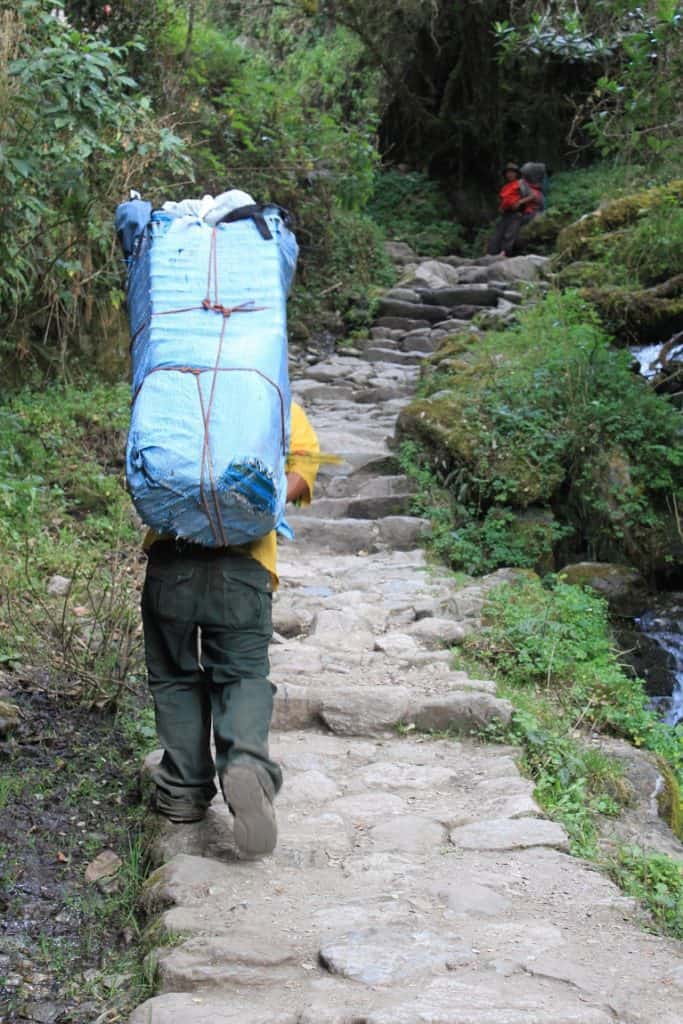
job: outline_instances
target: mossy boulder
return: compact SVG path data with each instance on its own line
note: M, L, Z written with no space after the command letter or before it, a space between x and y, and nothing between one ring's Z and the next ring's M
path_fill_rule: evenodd
M668 202L683 203L683 179L676 179L666 184L634 193L608 202L561 230L557 239L557 250L565 263L584 258L590 251L592 241L596 236L615 231L633 223L650 212L654 208Z
M625 344L664 341L678 329L683 319L683 277L679 277L679 285L674 278L668 290L679 294L664 294L661 287L637 290L626 287L587 287L582 290L582 296L596 308L605 327L619 343Z
M614 350L595 313L575 292L550 293L533 307L522 308L515 328L476 335L462 333L449 337L423 366L419 397L402 410L397 423L398 440L416 444L453 501L454 518L466 523L454 540L474 565L474 547L510 553L516 560L498 564L537 565L541 548L535 525L529 545L518 544L509 519L537 507L553 510L552 545L565 562L586 559L635 564L645 575L670 572L683 557L683 546L677 532L675 503L683 501L680 456L680 420L675 410L632 371L628 354ZM479 522L479 535L471 524Z
M683 841L683 794L677 778L673 770L661 757L658 761L662 781L657 793L657 804L659 816L667 823L677 838Z
M571 222L571 216L565 212L551 209L531 219L529 223L524 225L519 235L517 246L520 251L527 252L551 253L554 249L560 232Z
M565 473L562 463L538 457L519 444L496 443L494 423L487 417L485 406L472 402L472 393L458 373L462 386L442 390L430 397L415 400L399 414L396 431L398 441L413 440L428 450L444 478L458 484L461 495L488 504L502 501L521 510L536 504L546 504L563 480ZM476 367L467 366L467 375L472 375ZM476 391L482 381L479 377L473 386ZM554 438L548 437L548 443L553 444ZM487 368L481 366L482 376Z
M612 611L620 615L631 616L640 615L645 607L647 588L643 575L631 566L604 562L581 562L563 566L559 578L570 584L588 587L606 599Z

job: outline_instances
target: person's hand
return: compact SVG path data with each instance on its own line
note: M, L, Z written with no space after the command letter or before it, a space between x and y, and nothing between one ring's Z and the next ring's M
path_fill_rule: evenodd
M287 487L286 502L292 502L300 499L309 497L309 488L305 479L295 472L289 472L287 475Z

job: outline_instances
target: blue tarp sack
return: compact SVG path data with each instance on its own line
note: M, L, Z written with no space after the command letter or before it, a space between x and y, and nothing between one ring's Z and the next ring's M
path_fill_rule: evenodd
M285 461L289 447L291 399L288 376L286 301L295 270L298 246L279 207L250 204L221 215L222 221L212 225L201 215L154 211L147 220L137 200L118 206L116 220L119 236L128 241L128 310L131 336L132 408L126 455L127 484L141 520L157 532L211 547L249 543L275 529L289 535L284 516L286 493Z

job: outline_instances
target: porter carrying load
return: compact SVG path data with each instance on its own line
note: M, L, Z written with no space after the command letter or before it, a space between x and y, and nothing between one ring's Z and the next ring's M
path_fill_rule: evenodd
M289 447L290 395L288 372L286 299L295 271L298 247L283 211L274 205L258 206L246 193L232 191L216 198L169 203L157 212L137 197L117 207L116 225L128 265L128 311L131 335L132 409L126 456L127 484L141 520L157 532L210 547L245 544L275 529L289 533L283 518L286 495L285 459Z

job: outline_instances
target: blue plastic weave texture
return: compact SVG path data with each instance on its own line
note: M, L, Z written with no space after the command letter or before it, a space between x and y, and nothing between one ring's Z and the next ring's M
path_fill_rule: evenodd
M288 532L283 518L286 491L285 458L289 447L290 397L287 362L286 296L293 278L298 250L296 241L274 206L264 211L273 239L263 239L252 220L241 220L212 229L202 221L155 213L129 268L128 301L132 342L133 404L125 464L129 489L141 519L156 531L208 546L246 543L276 528ZM207 295L211 302L236 310L228 317L201 305Z

